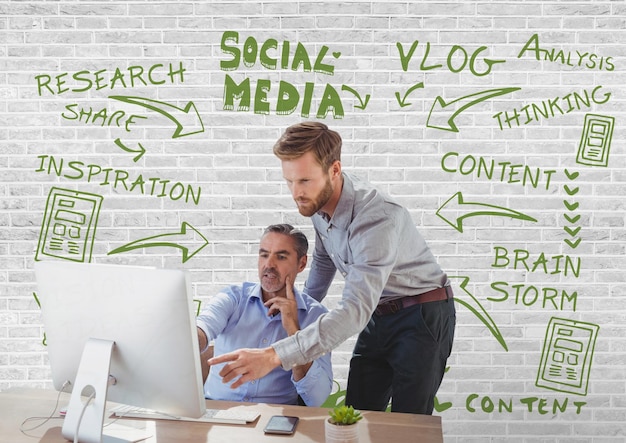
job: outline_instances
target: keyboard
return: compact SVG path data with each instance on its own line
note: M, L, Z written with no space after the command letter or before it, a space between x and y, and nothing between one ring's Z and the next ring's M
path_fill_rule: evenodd
M223 424L245 424L253 422L260 416L259 412L254 410L234 409L225 410L217 409L207 409L201 417L195 418L171 415L143 408L126 405L120 405L109 410L115 417L124 418L142 418L156 420L170 420L196 422L214 423Z

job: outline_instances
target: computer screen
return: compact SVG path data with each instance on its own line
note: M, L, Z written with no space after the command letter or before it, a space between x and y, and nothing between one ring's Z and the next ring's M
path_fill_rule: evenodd
M66 437L66 428L96 427L102 423L103 403L107 400L155 410L179 416L199 417L206 409L203 391L199 351L193 306L186 272L179 270L105 264L90 264L65 261L42 261L35 263L35 272L53 384L56 389L65 391L80 389L81 393L72 392L63 432ZM85 410L84 399L90 392L96 407L94 411ZM72 419L68 421L73 402L79 402L81 424L74 411Z

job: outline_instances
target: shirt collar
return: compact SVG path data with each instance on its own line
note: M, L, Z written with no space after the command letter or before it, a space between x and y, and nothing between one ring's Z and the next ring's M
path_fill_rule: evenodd
M294 287L294 294L297 304L298 310L302 310L306 311L307 308L303 296L298 289ZM254 287L250 293L250 297L257 298L262 305L263 302L260 283L257 283Z

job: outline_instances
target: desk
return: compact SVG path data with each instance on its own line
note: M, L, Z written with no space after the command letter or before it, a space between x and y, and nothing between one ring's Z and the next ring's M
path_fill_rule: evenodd
M255 404L215 401L207 401L207 408L249 408L257 410L261 413L260 418L252 424L244 425L230 425L158 420L141 420L121 419L118 423L149 430L154 436L144 441L152 443L196 443L201 442L222 443L243 442L247 443L296 442L324 442L324 421L328 416L328 409L286 405ZM14 443L30 442L47 443L66 443L61 434L62 421L56 412L55 418L39 428L24 434L20 430L21 422L30 417L46 417L52 413L59 392L52 390L17 388L0 392L0 435L3 441ZM443 443L441 418L436 416L363 411L364 418L360 422L360 443L387 443L391 441L399 443L407 442L416 443ZM265 435L262 430L272 415L293 415L301 417L298 427L294 436ZM69 393L61 395L61 406L65 406L69 401ZM42 421L31 421L25 427L32 427Z

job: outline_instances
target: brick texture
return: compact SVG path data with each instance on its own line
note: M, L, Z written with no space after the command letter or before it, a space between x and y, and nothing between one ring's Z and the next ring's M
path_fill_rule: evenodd
M456 287L458 320L455 345L434 412L443 417L445 442L614 442L626 440L626 231L625 103L626 7L618 1L553 1L503 2L475 1L313 1L83 2L62 0L57 2L0 1L0 390L18 386L51 387L32 267L38 250L45 241L41 234L47 200L54 188L102 197L91 261L188 269L196 301L202 303L227 284L256 279L256 244L264 226L283 221L298 225L314 240L311 222L298 214L270 148L286 126L304 120L322 120L343 135L343 168L371 180L406 206ZM178 247L148 247L110 256L108 252L132 241L178 231L187 222L205 236L209 244L184 264ZM344 388L354 337L333 352L334 376ZM340 301L343 282L338 277L324 303L331 308ZM192 102L203 125L184 116L181 109ZM111 97L141 97L141 104ZM183 123L179 133L174 118Z

